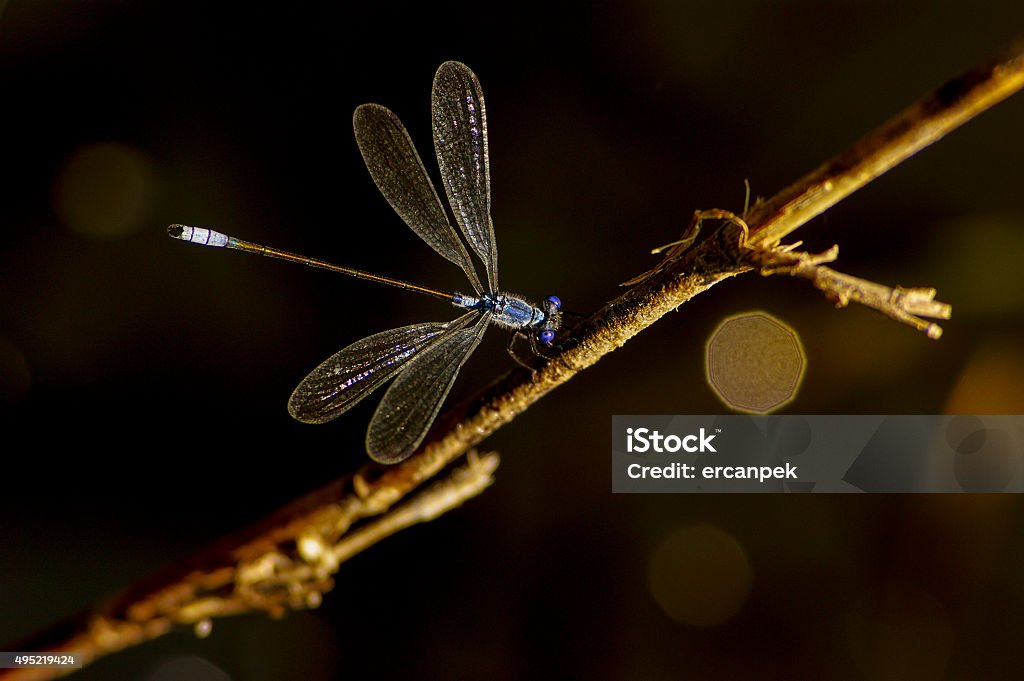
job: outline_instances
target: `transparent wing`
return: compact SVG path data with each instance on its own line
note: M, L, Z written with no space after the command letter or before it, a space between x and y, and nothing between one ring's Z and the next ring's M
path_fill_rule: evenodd
M444 340L446 336L464 329L478 313L472 312L446 323L425 323L403 327L372 335L342 349L323 362L300 382L289 399L288 409L293 418L306 423L322 423L338 417L397 373L407 367L413 358Z
M432 93L432 111L435 148L442 179L449 202L457 222L467 240L485 265L490 291L498 291L496 243L490 213L489 167L485 105L481 86L473 72L462 63L450 61L440 66L435 76Z
M456 379L458 372L479 343L490 321L490 313L484 313L475 325L452 333L422 352L395 381L384 395L369 425L366 442L368 452L371 458L382 463L397 463L411 455L422 442Z
M409 227L439 254L457 265L465 272L476 292L481 292L481 285L466 248L449 222L439 198L414 147L411 139L397 116L385 107L374 104L363 104L356 108L353 118L353 126L358 147L372 178L380 191L395 211Z

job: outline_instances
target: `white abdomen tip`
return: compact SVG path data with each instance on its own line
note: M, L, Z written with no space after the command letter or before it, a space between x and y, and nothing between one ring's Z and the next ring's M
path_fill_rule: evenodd
M214 247L225 247L229 241L229 237L222 233L204 228L178 224L172 224L167 228L168 236L192 243Z

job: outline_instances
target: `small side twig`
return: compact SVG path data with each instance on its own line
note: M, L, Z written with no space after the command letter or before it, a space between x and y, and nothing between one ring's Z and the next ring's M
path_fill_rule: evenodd
M931 288L916 288L890 287L836 271L823 264L835 260L838 255L838 246L834 246L827 251L817 254L790 250L754 248L750 250L749 262L760 265L760 273L764 276L784 274L809 280L840 308L852 302L876 309L889 317L923 332L931 339L939 339L942 334L941 326L921 318L946 319L951 318L951 305L934 300L936 290Z
M941 326L920 318L950 319L952 310L951 305L934 300L936 289L890 287L836 271L823 265L838 258L838 244L819 255L795 250L801 243L767 245L750 243L750 228L742 217L722 209L696 210L681 239L654 249L651 253L665 253L665 258L658 267L628 281L624 285L632 285L644 280L662 269L665 265L681 258L697 239L706 220L720 220L735 227L739 232L736 243L741 261L758 270L764 276L784 274L809 280L840 308L854 302L877 310L893 319L926 333L929 338L937 340L942 334Z
M383 539L410 526L433 519L481 493L491 482L499 461L497 454L477 455L471 452L466 463L404 503L396 504L415 487L383 476L370 479L357 473L294 503L255 527L225 539L185 562L134 586L114 602L55 629L61 638L54 639L45 631L36 639L13 644L11 649L80 654L86 665L105 655L157 638L180 626L192 626L198 637L209 635L213 618L260 611L279 618L289 610L315 608L321 603L322 594L334 587L333 577L342 563ZM2 681L46 681L75 671L71 668L0 669ZM380 516L359 525L356 521L371 516ZM71 628L75 633L63 638L63 629Z

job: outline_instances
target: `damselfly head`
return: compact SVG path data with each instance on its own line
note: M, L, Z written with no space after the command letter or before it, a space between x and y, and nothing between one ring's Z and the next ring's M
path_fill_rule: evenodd
M551 345L561 324L561 311L560 313L561 301L557 296L552 295L545 298L542 304L543 309L545 313L545 318L543 323L539 328L541 329L536 338L544 345Z

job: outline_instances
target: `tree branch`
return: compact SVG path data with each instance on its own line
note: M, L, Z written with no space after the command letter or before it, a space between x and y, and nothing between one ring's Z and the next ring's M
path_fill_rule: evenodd
M751 228L751 244L773 245L805 223L919 151L937 141L976 116L1020 90L1024 83L1024 45L1016 44L959 77L947 82L930 95L920 100L861 139L852 146L755 208L747 218Z
M222 540L186 561L134 586L111 603L8 650L82 651L89 660L164 634L174 625L193 625L200 636L206 634L210 617L262 610L276 616L291 608L315 607L332 584L338 564L396 530L430 518L484 489L498 460L493 456L474 458L405 507L394 504L538 400L665 315L722 280L758 267L772 266L767 254L788 253L794 246L778 246L780 239L835 203L1024 85L1024 54L1019 47L953 80L771 199L757 205L744 218L749 230L745 241L727 224L697 241L693 238L667 250L665 260L634 286L572 330L550 358L539 358L536 372L516 369L438 421L418 454L391 468L369 463L362 470L299 499L248 530ZM57 670L0 670L0 680L55 678ZM792 260L782 264L794 274L807 270ZM370 524L364 519L387 514Z

